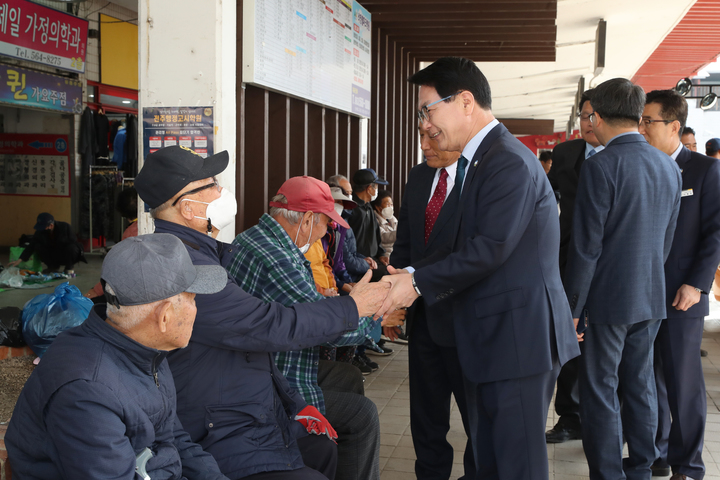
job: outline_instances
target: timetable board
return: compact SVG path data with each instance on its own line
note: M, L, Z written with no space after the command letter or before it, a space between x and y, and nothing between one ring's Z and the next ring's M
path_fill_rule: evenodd
M355 0L245 0L243 6L243 81L305 99L309 101L364 117L370 117L371 67L371 15Z

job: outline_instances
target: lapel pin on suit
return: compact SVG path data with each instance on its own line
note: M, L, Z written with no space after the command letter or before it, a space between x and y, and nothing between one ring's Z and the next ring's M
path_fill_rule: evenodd
M478 163L478 160L475 160L473 164L473 167L476 167Z

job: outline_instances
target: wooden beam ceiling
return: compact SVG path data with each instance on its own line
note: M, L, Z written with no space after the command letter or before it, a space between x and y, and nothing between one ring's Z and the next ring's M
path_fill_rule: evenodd
M394 43L413 59L421 61L430 61L447 55L461 55L479 62L492 61L555 61L557 1L555 0L455 0L444 1L430 0L362 0L362 4L372 15L373 28L389 42Z

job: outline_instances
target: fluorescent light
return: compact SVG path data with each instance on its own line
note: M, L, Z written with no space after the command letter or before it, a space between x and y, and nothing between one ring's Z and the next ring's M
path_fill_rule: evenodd
M132 102L128 100L123 100L122 103L125 104L129 104Z

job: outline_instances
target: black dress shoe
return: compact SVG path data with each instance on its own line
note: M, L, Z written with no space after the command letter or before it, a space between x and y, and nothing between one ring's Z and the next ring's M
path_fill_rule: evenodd
M665 477L670 476L671 470L669 466L665 462L660 460L656 460L651 466L652 476L657 477Z
M567 441L572 440L581 439L581 434L580 429L567 427L560 425L556 425L552 429L546 432L546 443L563 443Z

